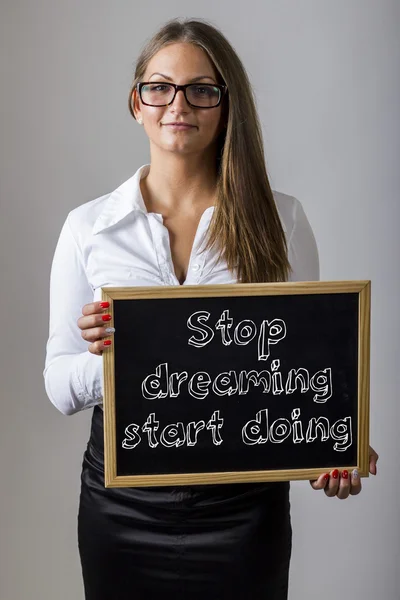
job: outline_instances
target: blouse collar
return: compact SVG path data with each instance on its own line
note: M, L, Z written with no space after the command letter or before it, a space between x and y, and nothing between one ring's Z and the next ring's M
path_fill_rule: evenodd
M134 175L123 183L109 195L101 212L95 222L92 231L94 235L114 225L120 221L133 211L137 210L146 213L147 211L142 195L140 187L140 180L149 172L150 164L140 166Z

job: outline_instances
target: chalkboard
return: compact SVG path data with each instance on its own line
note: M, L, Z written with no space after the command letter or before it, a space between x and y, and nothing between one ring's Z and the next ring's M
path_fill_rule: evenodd
M369 412L370 281L342 281L197 286L102 288L102 299L109 301L112 324L116 329L111 347L103 353L104 379L105 485L109 487L177 485L310 479L334 468L359 469L361 476L368 476Z

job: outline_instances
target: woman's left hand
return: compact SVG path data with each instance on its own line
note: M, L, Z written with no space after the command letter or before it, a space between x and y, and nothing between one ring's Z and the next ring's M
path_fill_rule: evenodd
M344 470L341 473L336 469L329 473L321 475L318 479L310 481L311 486L316 490L324 489L326 496L331 497L337 496L340 499L346 499L350 495L358 495L361 491L362 488L361 479L356 468L355 468L349 476L348 471ZM377 473L377 468L376 464L379 458L379 456L371 446L369 448L369 472L375 476Z

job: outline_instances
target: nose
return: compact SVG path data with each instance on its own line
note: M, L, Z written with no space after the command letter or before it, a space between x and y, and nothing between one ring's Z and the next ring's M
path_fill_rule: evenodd
M190 109L190 105L188 104L183 90L178 90L172 103L170 106L178 110L185 110Z

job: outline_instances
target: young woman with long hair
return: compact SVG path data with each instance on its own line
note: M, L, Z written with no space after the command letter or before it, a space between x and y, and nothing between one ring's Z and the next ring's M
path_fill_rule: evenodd
M249 80L239 57L222 33L205 21L174 19L163 26L145 46L138 59L129 99L130 113L145 130L149 139L151 160L114 191L72 210L65 221L55 252L51 276L50 328L44 376L48 397L63 414L73 414L93 407L91 433L83 461L78 526L78 538L86 600L117 600L148 598L226 598L282 600L287 598L291 537L288 482L143 488L104 488L102 354L113 340L106 305L100 302L102 286L146 286L313 280L319 279L318 254L314 236L300 202L292 197L272 191L267 177L261 129ZM342 498L359 492L362 484L356 474L331 472L312 483L313 487Z

